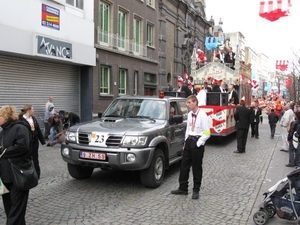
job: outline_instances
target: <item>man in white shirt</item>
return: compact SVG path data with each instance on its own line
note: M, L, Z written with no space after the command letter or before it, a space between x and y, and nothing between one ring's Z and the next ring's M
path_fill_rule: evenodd
M53 98L54 97L50 96L47 103L46 103L45 107L45 111L47 111L49 107L49 104L53 104L54 106L53 102ZM52 110L51 112L52 116L55 112L55 110Z
M196 98L197 96L198 102L198 106L202 106L207 104L207 93L205 89L200 89L200 90L197 95Z
M294 111L291 109L290 104L291 103L287 103L285 106L285 112L282 117L280 121L281 130L281 134L282 142L283 142L282 149L279 151L284 151L288 152L289 148L289 144L287 140L288 133L287 128L290 124L294 118Z
M193 177L193 190L192 199L199 199L199 192L201 187L203 170L202 165L205 148L205 143L211 137L210 130L210 117L206 116L208 115L198 107L198 102L196 96L192 95L187 98L187 107L191 110L188 114L188 119L186 131L185 136L185 143L183 149L183 157L181 162L179 180L179 185L178 189L172 190L170 194L179 195L187 195L188 193L190 168L192 167Z

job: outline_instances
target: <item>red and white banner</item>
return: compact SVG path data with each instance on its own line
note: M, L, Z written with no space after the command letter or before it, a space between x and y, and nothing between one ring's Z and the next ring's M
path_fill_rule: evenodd
M282 17L288 16L290 13L290 9L292 5L291 2L291 0L268 0L266 1L261 1L260 3L259 16L273 22L281 18Z
M287 60L276 60L276 69L278 69L282 71L285 71L287 69L289 61Z

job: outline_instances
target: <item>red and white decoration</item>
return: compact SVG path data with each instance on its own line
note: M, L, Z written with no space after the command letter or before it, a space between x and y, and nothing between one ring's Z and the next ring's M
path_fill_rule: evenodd
M291 2L291 0L268 0L266 1L261 1L260 3L259 16L273 22L281 18L281 17L285 17L290 15L290 9L292 5Z
M255 80L250 79L250 80L247 81L248 86L249 85L254 89L258 88L259 86L258 82Z
M235 130L235 125L234 114L236 106L200 106L201 110L203 110L210 118L210 131L212 136L227 135L231 133Z
M287 69L289 61L287 60L276 60L276 69L278 69L282 71L285 71Z

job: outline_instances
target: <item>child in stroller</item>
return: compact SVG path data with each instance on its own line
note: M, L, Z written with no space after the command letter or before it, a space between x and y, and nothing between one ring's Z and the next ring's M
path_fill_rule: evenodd
M300 217L299 219L300 211L300 168L287 175L287 177L279 181L266 192L264 193L265 197L263 201L259 206L259 210L253 215L253 219L254 223L258 225L262 225L266 223L268 219L274 217L275 213L279 218L292 221L297 224L300 222Z

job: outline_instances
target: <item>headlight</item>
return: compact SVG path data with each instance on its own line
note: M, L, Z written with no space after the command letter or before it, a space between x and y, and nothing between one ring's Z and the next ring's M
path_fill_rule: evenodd
M69 149L68 148L64 148L63 150L62 148L62 155L65 156L69 156Z
M136 156L134 154L130 153L128 154L127 154L126 158L127 162L134 162L136 160Z
M124 140L123 141L123 145L126 146L144 146L146 144L147 138L146 136L125 136Z
M66 134L66 138L68 141L72 141L75 142L76 140L76 133L67 131Z

